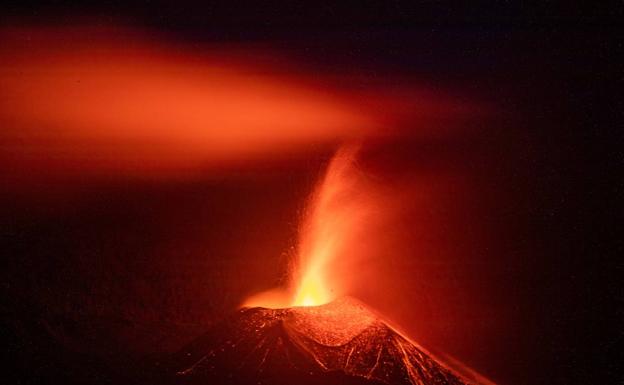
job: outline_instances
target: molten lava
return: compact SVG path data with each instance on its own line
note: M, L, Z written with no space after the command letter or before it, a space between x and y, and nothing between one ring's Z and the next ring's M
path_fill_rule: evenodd
M356 251L356 246L361 238L365 224L379 209L380 203L366 186L364 180L357 167L357 156L358 148L346 146L340 149L332 159L324 176L310 199L300 231L295 267L291 270L290 288L280 295L278 289L256 295L245 301L244 306L258 306L270 308L280 308L290 306L317 306L325 304L348 292L347 281L344 276L335 272L338 261Z
M349 200L355 197L350 193L354 183L353 170L357 148L343 148L333 158L324 177L312 199L309 211L301 230L299 249L299 266L295 276L297 280L294 300L291 306L316 306L325 304L333 300L337 289L335 282L330 282L328 271L331 262L340 255L351 236L361 218L366 212L366 208L355 205Z
M301 283L293 303L293 306L318 306L327 303L327 299L331 297L325 288L322 278L316 272L311 272L312 277L305 277Z

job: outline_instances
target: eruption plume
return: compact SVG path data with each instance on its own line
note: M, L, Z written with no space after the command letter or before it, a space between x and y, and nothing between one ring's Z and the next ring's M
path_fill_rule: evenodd
M357 258L348 260L343 257L357 253L363 258L367 253L360 249L359 244L374 222L382 220L381 200L377 195L375 190L357 166L357 156L360 146L353 145L340 148L330 162L324 175L309 200L300 230L296 259L290 278L290 288L283 290L277 289L255 295L245 302L245 306L261 306L271 308L277 308L289 306L316 306L325 304L347 293L348 289L347 280L334 273L342 261L352 265Z
M423 129L426 122L431 128L443 113L446 126L450 120L473 115L475 108L428 90L407 86L390 88L365 78L364 89L357 79L293 69L293 63L270 49L248 45L192 45L155 39L144 31L117 27L7 27L0 28L0 100L0 182L18 190L32 183L61 180L67 186L89 178L114 177L183 179L218 172L235 167L253 168L286 155L301 154L312 144L323 146L380 135L398 134L402 123L416 118L423 126L418 135L439 135L447 130Z
M348 384L373 383L429 385L493 384L455 360L452 367L411 340L385 319L350 297L354 283L348 276L358 275L361 265L380 255L379 248L383 243L380 228L395 220L399 210L401 197L391 196L358 167L358 146L343 146L333 157L309 202L301 228L295 266L291 273L290 288L272 290L249 297L241 311L226 323L237 325L224 331L218 327L217 333L234 342L231 347L224 346L220 339L209 333L184 349L180 354L177 362L178 374L192 383L205 378L219 378L227 373L232 355L247 357L240 365L249 368L236 375L244 383L260 377L272 383L287 383L294 378L305 383L319 382ZM254 329L260 336L253 338L246 333ZM221 363L216 371L214 362Z
M312 198L307 217L302 227L299 248L299 262L295 276L296 284L293 306L306 306L321 305L329 302L339 295L340 288L332 280L329 274L331 262L348 251L347 249L359 226L363 224L371 212L370 202L362 202L357 193L358 181L356 162L357 148L353 147L345 147L338 151L332 160L325 176Z

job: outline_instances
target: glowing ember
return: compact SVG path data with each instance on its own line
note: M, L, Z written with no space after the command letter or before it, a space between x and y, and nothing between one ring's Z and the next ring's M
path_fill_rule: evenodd
M285 384L296 383L351 384L428 384L453 385L487 383L484 379L458 373L443 364L422 348L402 336L362 304L352 298L344 297L322 306L279 309L245 308L181 351L174 359L172 370L176 371L176 377L186 383L201 383L220 382Z

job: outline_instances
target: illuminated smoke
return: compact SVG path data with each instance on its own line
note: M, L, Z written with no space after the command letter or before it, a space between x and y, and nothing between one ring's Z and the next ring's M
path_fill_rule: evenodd
M7 27L0 29L0 138L2 162L0 177L10 186L46 179L96 177L184 178L234 167L253 168L261 162L304 151L312 144L334 146L343 142L383 135L444 135L451 120L464 118L476 112L474 106L458 102L438 92L415 87L404 79L375 81L307 71L270 49L247 45L192 45L156 39L154 34L111 26L107 27L53 28ZM402 132L407 123L413 129L415 121L417 130ZM436 122L444 120L444 127Z
M250 165L259 159L270 159L278 154L295 153L311 143L326 144L370 133L376 124L372 116L333 90L310 82L306 77L285 70L276 58L262 59L272 55L271 51L256 52L253 47L223 47L203 46L194 50L181 44L160 43L131 31L115 31L87 28L66 30L28 29L0 29L0 90L2 97L0 108L1 139L3 154L13 167L1 170L24 178L39 177L43 175L121 175L146 177L179 177L206 169L211 170L234 164Z

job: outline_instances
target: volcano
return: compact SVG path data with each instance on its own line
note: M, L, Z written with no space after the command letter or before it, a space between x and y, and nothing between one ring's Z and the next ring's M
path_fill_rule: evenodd
M356 299L345 297L324 305L318 306L271 309L259 307L241 309L184 348L173 357L171 371L176 383L187 384L231 383L244 384L381 384L444 385L475 384L480 382L459 374L399 333L374 312Z

